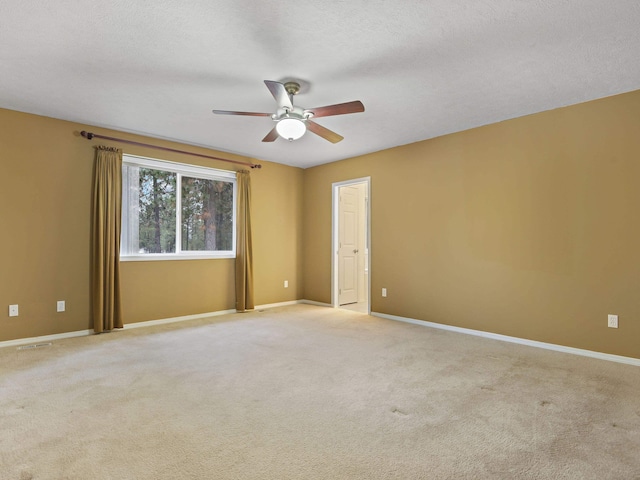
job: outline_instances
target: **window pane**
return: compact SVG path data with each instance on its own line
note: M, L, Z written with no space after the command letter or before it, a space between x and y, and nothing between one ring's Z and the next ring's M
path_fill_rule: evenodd
M138 253L139 249L139 182L139 167L131 165L123 164L122 187L123 191L122 206L122 210L121 255L133 255Z
M139 236L139 244L136 253L174 253L176 246L176 173L140 167L139 172Z
M234 236L235 228L235 192L236 186L234 173L190 165L179 164L123 155L122 233L121 238L121 259L148 260L191 258L232 258L235 254Z
M223 181L198 178L182 177L182 251L231 251L233 235L233 183Z

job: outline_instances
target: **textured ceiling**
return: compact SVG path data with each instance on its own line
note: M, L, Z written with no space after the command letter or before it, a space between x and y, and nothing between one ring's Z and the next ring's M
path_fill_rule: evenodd
M0 107L169 139L300 167L317 165L528 114L595 99L640 88L640 3L636 0L432 0L410 1L355 0L292 1L222 0L89 1L85 0L11 0L3 2L0 18ZM293 78L304 80L306 87L295 99L296 106L313 107L361 99L367 110L363 113L316 119L346 138L334 145L310 133L296 142L260 142L274 124L269 117L213 116L211 109L274 112L275 102L262 81Z

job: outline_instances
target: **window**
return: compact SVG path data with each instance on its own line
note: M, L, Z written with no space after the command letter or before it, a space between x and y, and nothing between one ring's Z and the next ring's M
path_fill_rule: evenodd
M182 259L193 258L235 258L235 223L236 181L235 173L226 171L124 155L123 160L122 228L120 257L124 260Z

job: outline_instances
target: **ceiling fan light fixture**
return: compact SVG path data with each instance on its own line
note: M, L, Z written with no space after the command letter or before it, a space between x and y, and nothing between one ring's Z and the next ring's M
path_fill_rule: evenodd
M306 124L302 120L295 118L287 117L289 118L284 118L278 121L276 125L276 130L279 135L283 138L290 141L296 140L302 137L306 131Z

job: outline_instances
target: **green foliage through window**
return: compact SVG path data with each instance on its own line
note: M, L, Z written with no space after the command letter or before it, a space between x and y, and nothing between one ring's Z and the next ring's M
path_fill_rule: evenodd
M196 251L205 250L209 251L226 250L231 250L233 219L233 183L199 178L182 177L182 251Z
M174 253L176 244L176 173L146 168L139 168L139 253Z
M149 254L191 254L220 252L233 255L234 249L234 205L235 177L228 174L215 176L217 171L200 167L184 166L181 171L179 164L173 164L165 170L161 162L142 158L140 164L124 161L123 166L123 219L121 256L143 256Z

